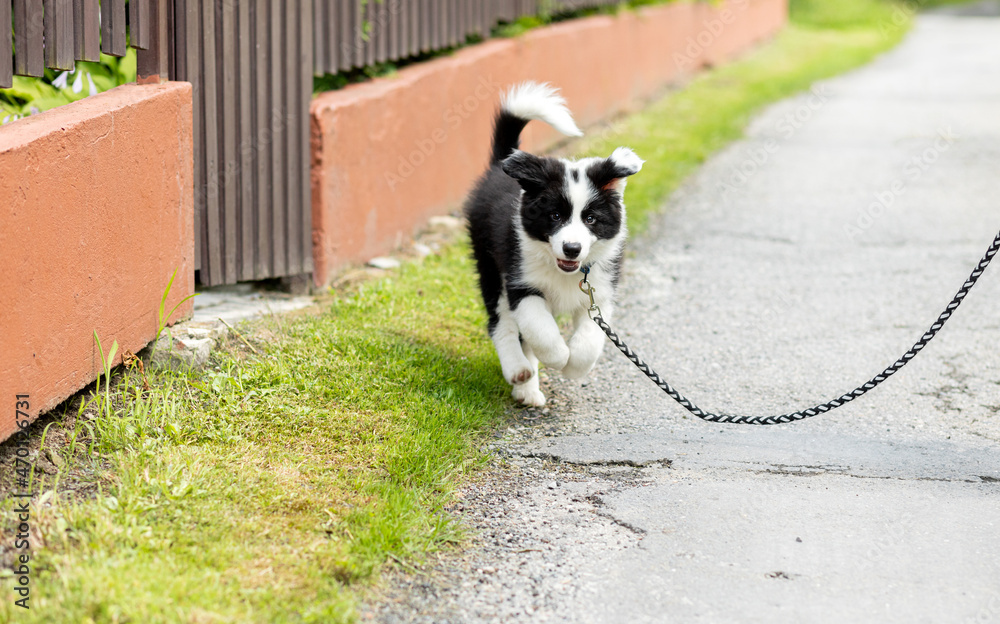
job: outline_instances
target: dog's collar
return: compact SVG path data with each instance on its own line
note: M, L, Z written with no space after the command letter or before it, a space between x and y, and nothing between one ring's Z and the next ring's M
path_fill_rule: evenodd
M583 275L588 275L591 269L591 265L582 265L580 269L581 273L585 274Z

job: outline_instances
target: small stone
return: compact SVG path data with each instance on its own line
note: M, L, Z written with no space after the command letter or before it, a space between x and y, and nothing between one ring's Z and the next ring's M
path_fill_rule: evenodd
M228 334L228 329L218 318L199 321L189 321L175 327L175 331L185 330L192 338L210 338L217 342L225 338Z
M431 255L433 252L430 247L421 243L415 243L413 247L414 251L418 256L422 258Z
M59 454L54 452L50 449L45 449L44 454L45 458L49 460L56 468L62 468L63 464L63 460Z
M210 338L193 338L185 336L172 338L168 335L163 335L157 342L152 353L151 361L152 365L178 370L203 367L208 361L214 341Z
M398 268L401 266L400 261L394 258L388 257L376 257L368 261L368 265L379 269L388 270Z

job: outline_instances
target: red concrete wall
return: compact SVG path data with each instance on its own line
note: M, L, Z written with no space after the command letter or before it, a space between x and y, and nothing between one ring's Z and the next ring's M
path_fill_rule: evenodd
M106 352L116 339L123 350L139 351L157 332L157 309L172 271L177 270L168 307L194 291L192 129L191 84L169 83L160 85L128 85L0 127L0 250L4 264L0 276L0 441L15 432L15 394L30 394L28 413L32 420L94 380L102 365L93 335L96 329ZM190 315L191 301L180 309L180 315Z
M486 165L493 114L502 88L526 80L547 81L560 88L581 128L618 113L635 109L665 86L703 67L730 59L779 31L787 20L787 0L731 0L718 4L682 2L565 22L532 31L515 39L495 40L460 50L453 55L406 68L398 74L321 95L312 102L314 275L317 285L325 285L337 267L385 253L435 215L457 208ZM542 150L561 137L542 123L532 123L524 130L525 149Z

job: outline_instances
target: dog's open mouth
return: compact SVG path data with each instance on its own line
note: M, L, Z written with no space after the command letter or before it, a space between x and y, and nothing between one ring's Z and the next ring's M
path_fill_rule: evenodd
M557 259L557 264L559 268L565 272L570 273L574 272L578 269L580 265L580 261L573 261Z

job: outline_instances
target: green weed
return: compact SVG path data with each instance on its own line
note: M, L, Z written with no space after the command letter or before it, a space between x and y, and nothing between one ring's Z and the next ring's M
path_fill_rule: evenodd
M166 310L166 303L172 288L172 286L177 274L176 268L169 280L161 298L157 313L158 327L153 343L154 347L157 341L176 311L185 303L197 296L197 293L190 294L181 299L168 313Z

